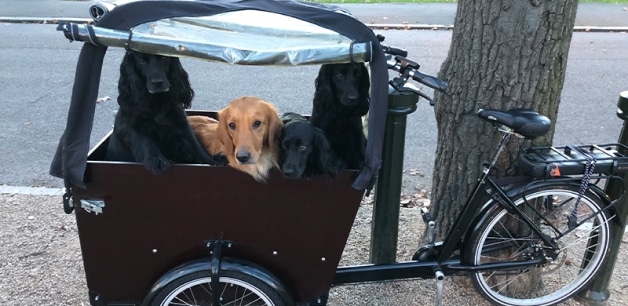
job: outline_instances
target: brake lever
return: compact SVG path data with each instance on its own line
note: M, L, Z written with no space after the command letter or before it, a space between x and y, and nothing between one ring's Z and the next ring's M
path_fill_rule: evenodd
M396 77L392 79L394 80L389 81L389 83L396 91L401 92L410 92L416 94L425 99L429 101L430 106L434 106L436 104L435 103L432 98L428 96L419 90L417 87L410 83L406 83L406 82L407 81L400 77Z
M409 67L410 69L411 70L419 70L420 66L419 64L402 56L397 55L396 57L395 55L395 61L398 62L405 72Z

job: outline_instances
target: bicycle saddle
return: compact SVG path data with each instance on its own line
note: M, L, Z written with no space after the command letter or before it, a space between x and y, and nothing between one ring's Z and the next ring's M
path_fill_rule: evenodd
M547 133L551 125L551 121L546 117L534 111L526 109L511 109L507 111L503 111L491 109L480 109L477 113L478 116L483 119L492 123L498 123L508 127L512 128L514 132L520 134L526 138L533 139Z

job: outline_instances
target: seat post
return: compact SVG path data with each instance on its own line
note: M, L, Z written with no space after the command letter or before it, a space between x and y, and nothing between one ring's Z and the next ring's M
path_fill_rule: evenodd
M497 150L493 156L489 164L485 166L482 174L479 179L479 181L484 181L489 174L491 169L495 166L496 163L498 158L505 147L510 140L512 136L513 135L511 130L509 128L508 130L498 129L504 134L497 148Z

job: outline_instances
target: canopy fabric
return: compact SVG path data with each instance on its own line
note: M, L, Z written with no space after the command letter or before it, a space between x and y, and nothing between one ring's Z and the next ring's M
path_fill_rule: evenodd
M358 43L337 33L294 18L273 13L251 10L244 10L211 16L170 18L146 23L136 26L130 31L113 30L88 24L65 23L58 28L71 40L89 42L96 45L127 48L135 51L166 56L189 57L241 65L310 65L315 64L361 62L370 61L371 51L371 42ZM266 25L249 25L241 21L265 19ZM238 22L226 22L230 19Z
M125 0L98 7L101 13L96 20L95 27L105 29L129 32L134 28L147 23L172 18L213 16L224 13L248 10L271 12L295 18L321 27L337 33L351 40L353 44L369 44L372 49L369 56L371 72L371 100L365 165L353 184L353 188L360 190L370 189L381 165L381 156L387 108L388 75L385 57L378 39L370 28L337 7L305 2L282 0L147 0L131 1ZM84 176L86 167L102 65L108 47L86 42L81 51L77 65L70 107L65 130L61 138L50 168L50 174L64 179L66 186L74 185L85 189ZM190 56L183 53L172 52L172 56ZM141 48L142 43L137 43L133 48ZM103 7L107 7L107 13L102 12ZM62 30L65 25L59 25Z

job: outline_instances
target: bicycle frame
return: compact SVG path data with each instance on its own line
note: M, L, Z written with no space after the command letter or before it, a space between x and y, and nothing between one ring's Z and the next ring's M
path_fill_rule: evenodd
M486 166L456 219L455 225L448 233L443 242L431 243L423 246L417 252L434 250L436 252L432 259L385 264L339 267L336 273L334 285L349 283L356 283L373 281L415 278L436 278L465 271L476 271L502 269L507 270L542 264L546 262L545 258L522 261L476 265L463 265L458 256L453 256L456 251L460 249L460 243L476 220L477 212L481 210L484 204L481 200L482 191L490 189L496 201L495 205L505 205L508 210L521 217L521 221L525 223L549 246L555 250L559 247L535 225L533 221L512 202L502 187L494 180L489 175L499 156L513 135L512 130L504 127L500 131L505 133L490 163Z

